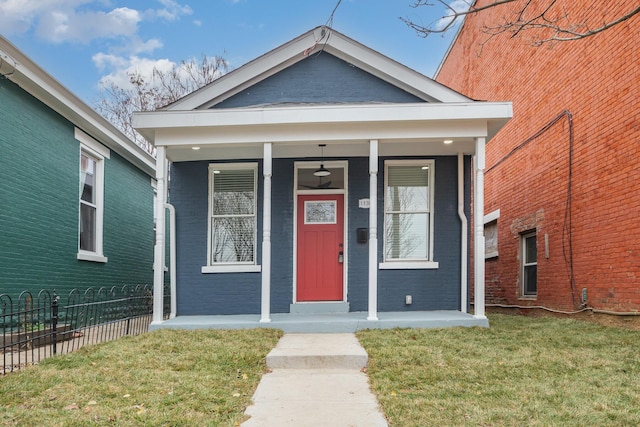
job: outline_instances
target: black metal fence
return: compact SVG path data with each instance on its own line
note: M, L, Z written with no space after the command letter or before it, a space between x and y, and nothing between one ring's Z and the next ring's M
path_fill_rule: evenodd
M23 292L15 300L6 294L0 294L0 328L2 336L0 351L4 364L0 375L34 364L47 357L71 352L85 345L112 340L129 335L137 335L147 331L153 315L153 288L148 285L96 288L90 288L84 291L72 290L65 301L55 293L44 290L35 295L27 291Z

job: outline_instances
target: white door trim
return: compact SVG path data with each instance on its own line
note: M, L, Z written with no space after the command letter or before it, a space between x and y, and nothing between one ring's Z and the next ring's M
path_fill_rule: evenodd
M344 212L344 234L343 249L344 253L343 270L343 302L347 302L348 288L348 231L348 160L334 160L332 161L324 161L323 163L326 168L342 168L344 171L344 189L298 190L298 169L305 169L316 168L320 167L320 161L294 161L293 209L293 244L292 269L293 273L292 280L292 303L298 303L297 298L297 243L298 195L319 194L344 194L343 204Z

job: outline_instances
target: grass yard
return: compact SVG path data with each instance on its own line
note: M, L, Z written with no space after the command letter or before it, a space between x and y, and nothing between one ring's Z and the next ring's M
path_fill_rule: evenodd
M372 388L392 426L640 426L640 332L567 319L521 317L495 314L490 316L491 328L460 328L433 330L368 330L356 334L369 355L368 372Z
M0 425L5 426L162 426L235 426L240 422L262 375L266 371L265 356L276 344L281 335L280 331L265 329L243 331L177 331L165 330L82 348L74 353L45 360L38 365L0 378Z

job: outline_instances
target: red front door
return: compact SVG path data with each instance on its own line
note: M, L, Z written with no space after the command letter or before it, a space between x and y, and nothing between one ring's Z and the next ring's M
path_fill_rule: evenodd
M343 301L343 269L344 249L343 202L344 198L342 194L333 194L329 195L298 195L297 244L297 301Z

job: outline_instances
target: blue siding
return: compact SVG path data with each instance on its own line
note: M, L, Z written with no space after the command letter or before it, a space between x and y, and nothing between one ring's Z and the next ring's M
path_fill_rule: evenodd
M364 71L326 52L311 56L280 72L250 87L214 106L213 108L232 108L272 104L295 103L345 103L386 102L393 103L424 102L423 100Z
M223 274L201 274L201 267L206 264L207 240L208 162L186 162L172 164L171 189L171 203L176 207L178 268L177 275L178 284L177 297L178 315L260 313L261 273ZM436 157L434 255L441 268L434 270L383 270L378 273L378 306L380 311L460 309L460 223L457 213L457 157ZM272 190L272 247L271 308L274 313L288 312L293 290L293 258L294 242L293 193L294 159L274 159ZM349 158L348 231L348 299L351 311L366 311L368 303L368 244L357 243L356 228L368 228L369 209L358 208L358 200L369 196L368 158ZM378 214L379 261L382 261L384 160L380 159ZM262 178L259 170L258 250L258 259L260 263L262 207ZM468 172L470 159L465 157L465 210L468 216L470 177ZM413 295L413 305L405 306L404 301L405 295Z

